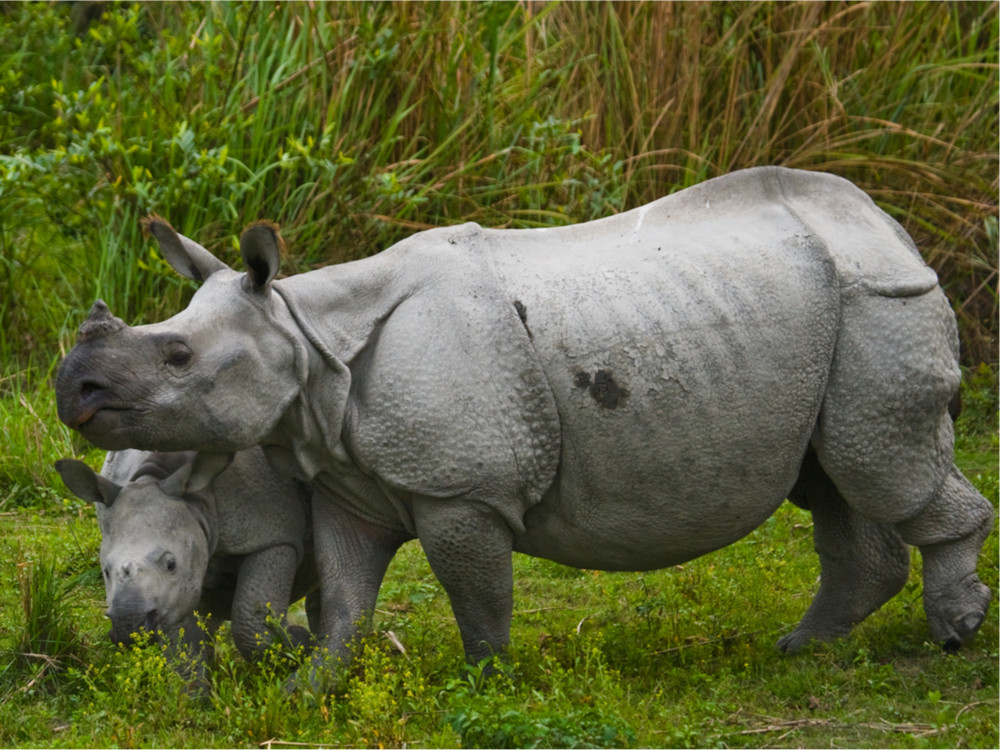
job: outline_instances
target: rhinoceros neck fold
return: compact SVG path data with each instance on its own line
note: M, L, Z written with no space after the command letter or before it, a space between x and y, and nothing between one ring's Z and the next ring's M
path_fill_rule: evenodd
M320 269L274 282L271 287L283 300L302 335L330 366L338 368L348 365L369 342L376 329L411 292L412 283L398 280L395 268L398 254L391 249L370 258Z
M351 372L334 350L344 337L328 332L322 335L295 295L277 284L272 287L287 309L290 319L286 324L286 332L295 343L298 353L298 367L299 389L298 395L265 443L277 445L293 450L305 479L311 480L322 463L322 456L336 454L340 449L341 433L351 381Z
M382 316L356 311L344 296L329 294L324 299L325 312L300 302L303 289L294 290L278 284L273 286L291 316L289 335L296 339L304 360L300 366L300 391L274 432L264 442L269 459L286 472L313 483L328 498L345 505L358 515L376 524L396 530L412 530L408 509L395 496L390 497L357 463L346 447L344 434L352 374L344 359L351 361L363 347ZM366 331L358 318L370 321ZM329 299L340 301L342 305L329 305Z
M312 348L321 356L326 365L336 370L344 369L343 361L329 346L324 338L332 338L335 344L347 340L347 336L327 333L325 337L320 335L313 323L297 301L296 297L287 290L275 285L274 290L283 300L299 331ZM354 349L350 345L348 349Z
M215 554L219 544L219 527L216 497L211 490L186 493L183 498L189 513L194 517L205 536L205 541L207 549L207 558Z

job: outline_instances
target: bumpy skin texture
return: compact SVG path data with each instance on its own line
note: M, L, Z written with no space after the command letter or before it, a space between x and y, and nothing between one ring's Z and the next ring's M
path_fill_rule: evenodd
M228 457L212 457L200 464L192 452L170 453L130 450L108 453L100 478L81 462L61 461L56 465L68 487L82 498L94 502L102 535L100 555L113 641L126 644L139 629L161 630L175 643L182 641L197 649L204 636L195 611L215 626L230 619L234 642L246 659L255 656L272 639L267 617L283 618L290 603L319 589L310 536L310 492L306 485L274 473L260 448L237 453L227 467ZM294 645L308 645L311 636L303 627L291 626L287 631Z
M372 607L387 564L401 542L418 536L451 601L470 661L506 646L511 614L511 551L590 568L643 570L672 565L732 543L758 526L787 496L812 511L822 568L821 589L801 624L779 644L792 651L812 639L839 636L898 591L906 577L907 545L919 545L925 559L925 603L932 633L950 647L973 636L990 595L975 575L976 556L992 525L992 507L953 468L949 404L959 384L955 319L932 273L902 229L850 183L830 175L764 167L718 178L618 216L571 227L541 230L487 230L471 224L419 233L371 258L276 281L280 242L272 226L253 225L240 240L247 274L236 273L158 219L149 224L166 258L183 274L206 281L185 311L162 323L129 329L99 303L81 330L81 341L61 366L57 387L60 418L106 448L233 450L260 443L275 467L314 484L316 556L322 585L322 632L339 654Z

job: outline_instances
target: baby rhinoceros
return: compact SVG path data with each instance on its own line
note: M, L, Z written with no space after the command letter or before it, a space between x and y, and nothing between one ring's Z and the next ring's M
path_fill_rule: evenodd
M259 447L236 453L230 464L228 455L128 450L109 453L100 475L79 460L57 460L56 467L68 488L78 497L95 503L102 539L100 556L113 641L127 645L138 631L160 631L175 645L186 644L202 656L205 635L196 614L210 615L211 626L229 618L236 647L248 660L261 652L269 639L268 616L283 620L289 604L307 595L307 611L311 627L317 614L313 595L318 583L308 532L310 525L310 491L306 485L273 473ZM305 628L290 625L286 630L293 646L308 645L311 636Z

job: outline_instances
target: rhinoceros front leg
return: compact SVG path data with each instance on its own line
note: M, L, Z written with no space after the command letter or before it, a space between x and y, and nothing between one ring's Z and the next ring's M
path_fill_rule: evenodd
M268 617L277 618L283 625L289 604L298 561L295 549L288 545L280 545L248 554L240 566L232 608L232 635L239 652L248 660L259 654L271 639ZM310 633L300 626L289 626L287 630L291 647L306 646L310 643Z
M313 690L322 691L335 685L339 670L350 661L352 644L361 630L368 628L375 606L379 589L390 561L401 544L410 538L407 534L384 528L361 519L343 508L335 501L315 492L312 504L313 536L317 571L320 583L318 618L315 597L307 601L310 623L319 622L316 629L320 642L306 681ZM293 685L302 683L303 675L293 679Z
M198 613L192 613L170 632L166 633L168 644L168 655L175 660L174 669L187 682L187 690L195 694L206 693L210 686L207 665L214 655L213 638L221 623L219 618L213 617L207 611L203 617Z
M467 661L474 664L500 653L508 646L513 606L512 537L510 529L498 514L483 505L465 500L424 498L413 501L413 512L419 539L433 571L448 595L460 632Z

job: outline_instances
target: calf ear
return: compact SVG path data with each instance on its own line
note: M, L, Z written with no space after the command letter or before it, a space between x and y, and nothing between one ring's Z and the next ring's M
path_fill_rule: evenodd
M268 285L277 273L284 244L278 232L278 226L272 223L261 221L252 224L245 229L240 238L240 246L242 258L247 271L248 278L254 289L260 292Z
M233 453L199 453L193 460L184 464L172 474L159 483L160 490L168 496L179 498L190 492L197 492L209 486L216 476L226 469L233 458Z
M164 220L156 216L146 217L143 223L144 229L156 238L163 256L174 269L183 276L201 282L217 271L229 268L202 246L177 232Z
M190 476L187 483L186 491L195 492L206 487L223 471L227 468L234 458L234 453L209 453L205 452L198 454L193 463Z
M111 506L121 490L120 486L92 470L88 465L80 461L71 459L63 459L55 462L55 468L62 478L68 489L81 499L107 506Z

